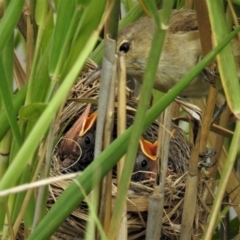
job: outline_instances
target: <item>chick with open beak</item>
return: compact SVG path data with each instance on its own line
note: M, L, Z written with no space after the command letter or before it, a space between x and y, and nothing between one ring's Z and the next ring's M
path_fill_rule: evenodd
M60 164L65 168L69 170L76 171L82 170L88 166L92 161L94 157L95 133L95 128L97 113L96 111L90 114L90 105L88 105L82 115L77 120L69 131L63 136L58 149L60 160Z
M141 137L139 143L139 147L136 158L133 171L132 178L133 181L140 181L147 180L153 178L155 178L155 176L157 169L156 159L157 153L157 141L153 143Z
M181 174L187 171L188 166L190 157L190 144L185 135L184 131L172 123L172 127L171 136L169 148L168 165L168 172L171 173ZM154 143L149 141L145 138L141 137L139 147L136 158L133 172L132 177L132 181L141 181L150 180L151 178L155 178L157 171L157 148L158 143L155 139Z

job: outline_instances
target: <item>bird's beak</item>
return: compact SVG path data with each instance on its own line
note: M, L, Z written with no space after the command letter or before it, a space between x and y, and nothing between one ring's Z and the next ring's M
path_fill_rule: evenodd
M91 104L88 104L86 108L82 114L77 120L74 124L65 135L64 138L65 140L63 144L67 146L65 147L69 147L69 145L72 145L72 141L71 140L76 140L76 139L83 130L85 125L88 118L88 116L90 112ZM69 140L70 139L70 142Z
M90 112L91 104L88 104L86 108L82 114L77 120L69 131L70 134L71 131L71 134L69 135L72 135L71 137L69 136L69 137L73 139L77 136L79 135L80 131L82 131L84 123L88 117L88 116Z
M84 115L85 117L83 120L80 131L79 130L79 135L80 137L84 135L94 124L96 122L97 116L97 111L93 112L89 117L86 117L86 115ZM89 112L90 111L86 112L87 113L89 114ZM85 110L83 114L85 114Z
M158 145L157 141L153 143L152 143L149 141L148 141L141 137L140 140L140 147L143 153L149 158L154 161L156 160L157 152L157 145Z

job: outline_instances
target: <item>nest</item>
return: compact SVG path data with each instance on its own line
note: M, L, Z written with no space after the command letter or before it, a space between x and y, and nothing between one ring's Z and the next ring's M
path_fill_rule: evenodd
M188 162L190 158L190 145L183 131L176 125L172 124L173 135L170 144L168 170L165 187L164 213L162 225L162 239L178 239L180 231L183 206L183 201L187 172ZM149 197L153 194L155 184L154 171L150 176L152 177L146 178L145 171L142 172L136 163L135 170L138 177L133 177L128 194L127 208L128 230L128 239L145 239ZM83 102L70 101L68 100L62 110L56 135L59 139L54 150L51 172L51 176L58 176L66 172L85 169L74 168L74 163L64 167L59 153L63 138L86 108L87 104ZM83 238L88 217L88 208L87 204L84 200L79 206L65 221L51 239L79 239ZM68 99L81 98L86 98L97 99L99 94L99 76L89 85L85 84L87 77L95 71L96 65L88 64L69 94ZM205 205L199 196L194 227L194 233L195 237L199 236L204 230L204 224L208 216ZM72 181L70 180L65 180L51 184L49 194L48 205L49 209L56 200ZM130 89L127 92L127 125L130 126L133 122L136 109L136 100L133 98ZM157 140L158 132L158 128L164 128L156 120L143 135L144 138L153 143ZM205 185L209 184L209 180L205 177L199 180L198 189L198 195L201 196ZM116 176L112 178L112 199L113 205L116 198L117 188ZM94 112L97 108L96 104L91 105L90 113ZM115 128L112 135L116 136L116 130ZM118 117L115 117L116 122Z

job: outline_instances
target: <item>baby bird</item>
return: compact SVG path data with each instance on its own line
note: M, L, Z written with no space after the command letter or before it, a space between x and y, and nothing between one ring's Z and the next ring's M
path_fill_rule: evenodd
M95 126L97 114L97 111L96 111L89 115L90 109L90 105L88 105L83 113L68 132L64 135L62 140L58 149L58 153L60 158L60 162L63 167L69 170L76 171L82 170L88 166L92 161L94 157L95 133Z
M170 17L169 28L165 40L155 79L154 87L162 92L166 92L170 89L195 66L202 56L198 27L195 10L184 9L180 10L173 10ZM146 16L127 26L118 33L117 52L125 52L125 57L127 74L132 76L138 81L142 82L154 32L155 28L155 24L153 18ZM199 74L185 89L180 96L193 98L194 97L201 97L206 95L209 88L209 84L205 79L203 74ZM240 43L235 39L232 40L233 51L236 61L236 66L240 74Z
M139 147L136 158L133 171L132 178L133 181L139 181L148 180L152 178L155 178L155 176L157 169L156 159L157 153L157 141L153 143L141 137Z
M184 131L172 123L171 132L171 136L169 148L168 165L168 173L182 174L186 172L188 167L190 156L190 144L185 135ZM148 180L155 177L157 170L157 163L156 159L157 153L157 145L158 145L157 141L153 142L153 143L149 141L142 137L140 140L140 143L135 162L132 178L133 181L141 181Z

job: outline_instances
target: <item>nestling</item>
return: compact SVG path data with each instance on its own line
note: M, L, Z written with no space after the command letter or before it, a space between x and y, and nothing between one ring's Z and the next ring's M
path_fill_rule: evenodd
M186 137L184 131L178 127L172 122L171 132L171 136L169 148L168 165L168 174L173 173L177 174L181 174L186 172L188 167L190 156L190 144ZM132 176L132 181L141 181L148 180L152 178L154 179L156 175L157 171L157 160L156 162L157 154L157 136L151 143L145 135L145 138L141 137L139 147L136 158L134 166L134 170Z
M85 168L92 162L94 154L95 134L96 119L97 115L97 110L90 114L90 105L88 105L85 110L79 118L63 137L59 147L58 152L60 158L60 162L63 167L70 170L75 171L83 170Z
M195 10L183 9L181 10L173 10L171 14L168 31L166 36L164 45L159 63L154 85L155 88L166 93L171 88L194 67L201 58L202 54L196 15ZM120 31L118 36L117 51L125 52L125 57L127 73L142 82L150 49L155 27L153 18L146 16L129 25ZM209 84L204 78L203 74L199 74L181 94L184 97L201 97L207 95ZM232 44L236 61L236 65L240 78L240 44L236 39L232 39Z

